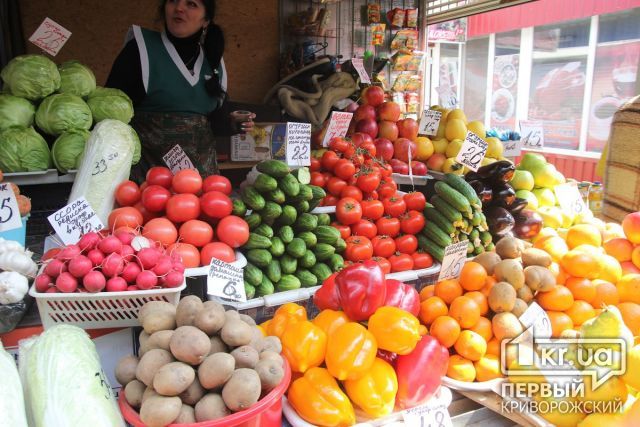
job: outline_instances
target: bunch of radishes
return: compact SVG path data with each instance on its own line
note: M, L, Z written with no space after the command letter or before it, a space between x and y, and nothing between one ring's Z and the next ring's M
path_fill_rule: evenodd
M34 279L37 292L56 293L90 292L94 293L103 291L112 292L147 290L158 287L172 288L180 286L184 280L184 266L179 255L167 252L161 245L157 245L145 237L122 231L117 231L113 234L102 235L95 232L85 233L76 244L66 246L47 262L41 273Z

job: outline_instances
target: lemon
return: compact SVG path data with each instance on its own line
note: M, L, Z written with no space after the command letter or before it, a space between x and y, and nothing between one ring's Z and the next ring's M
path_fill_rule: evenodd
M457 139L464 140L466 136L467 132L467 128L465 122L462 120L449 117L445 129L445 134L446 138L450 141ZM452 112L450 115L454 113Z
M435 153L444 154L446 151L448 145L448 141L446 139L442 138L440 139L436 139L432 140L433 147Z
M448 143L445 153L446 157L449 158L455 158L458 154L462 146L463 142L462 140L458 139L454 139Z
M637 345L627 351L627 358L626 371L621 377L626 384L631 387L635 389L640 389L640 345Z
M623 417L621 414L602 414L594 413L589 415L580 422L577 427L616 427L622 425Z
M454 109L449 112L447 117L447 121L451 121L453 119L458 119L463 121L466 126L467 121L467 117L462 109Z
M416 140L417 149L416 154L416 158L421 161L428 160L434 152L434 147L431 140L426 137L418 137Z
M619 400L623 405L628 396L627 388L624 382L620 377L614 376L610 378L594 390L592 390L592 377L588 375L583 377L584 387L585 385L584 396L579 397L579 400L583 401L586 409L591 412L601 410L608 405L594 403L597 402L613 402Z
M484 124L480 121L472 121L467 124L467 126L468 130L481 137L481 138L485 138L486 136L486 132Z
M502 157L503 152L504 148L502 142L497 138L493 137L489 137L485 139L488 144L486 155L487 157L498 158Z

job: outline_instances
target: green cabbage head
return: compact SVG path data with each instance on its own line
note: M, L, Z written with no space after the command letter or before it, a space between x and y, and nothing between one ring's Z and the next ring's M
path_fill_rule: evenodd
M128 124L133 116L134 112L132 102L126 93L118 89L112 88L97 87L89 96L87 102L90 108L96 123L105 119L113 119L121 121Z
M0 131L0 170L11 173L16 172L47 170L51 164L51 157L48 145L41 135L36 132L32 127L27 128L13 127Z
M0 94L0 130L15 126L24 127L28 127L33 124L35 109L34 105L26 99L6 94Z
M7 64L0 74L0 76L11 94L34 101L44 98L60 88L61 78L56 64L45 56L29 54L15 57Z
M85 145L90 135L89 131L82 129L73 129L62 134L57 138L53 145L51 152L54 165L60 172L65 173L72 169L77 169L81 161Z
M134 145L134 151L132 161L132 165L136 165L140 160L141 156L141 143L139 137L137 133L133 128L134 127L130 127L130 129L133 135Z
M61 78L60 88L58 92L63 93L68 93L82 97L86 97L96 89L96 81L95 76L91 69L77 61L67 61L58 67Z
M91 111L87 104L83 99L75 95L69 94L55 94L48 97L41 103L36 112L36 123L38 127L48 134L57 136L70 129L89 129L93 121Z

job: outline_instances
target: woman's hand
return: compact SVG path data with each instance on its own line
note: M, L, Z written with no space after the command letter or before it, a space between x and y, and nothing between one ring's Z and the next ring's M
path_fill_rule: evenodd
M243 110L237 110L230 113L230 116L232 127L236 132L241 133L248 133L252 131L254 126L253 120L256 116L255 113L249 111Z

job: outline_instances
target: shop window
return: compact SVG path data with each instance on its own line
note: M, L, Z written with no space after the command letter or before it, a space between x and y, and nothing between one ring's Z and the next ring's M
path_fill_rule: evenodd
M453 44L443 43L440 47L439 84L436 89L438 93L438 104L448 108L456 108L458 104L459 94L460 67L459 60L459 50L460 48L458 44Z
M479 120L484 122L485 118L487 79L488 59L489 37L468 40L465 47L463 99L463 108L469 120Z
M509 129L514 129L516 122L516 113L518 81L518 75L520 55L521 37L521 30L496 34L495 39L495 49L494 66L492 80L491 115L490 126Z

